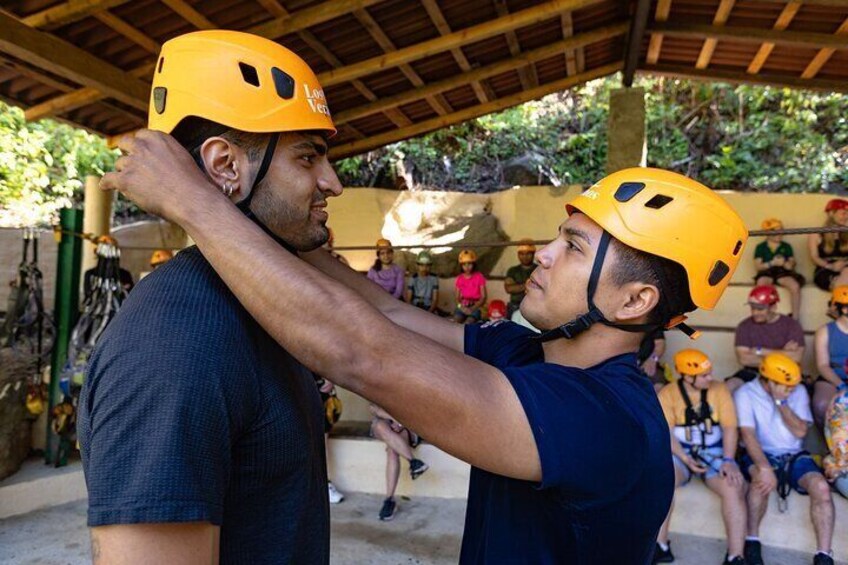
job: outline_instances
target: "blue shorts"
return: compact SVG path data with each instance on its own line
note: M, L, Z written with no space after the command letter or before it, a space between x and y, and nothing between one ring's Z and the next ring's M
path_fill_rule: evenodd
M799 485L799 480L808 473L813 472L822 473L821 469L810 455L806 453L802 453L796 457L791 467L789 477L789 486L800 494L805 495L808 493ZM777 474L786 460L793 457L792 454L777 456L765 453L768 460ZM755 464L746 452L741 458L742 464L742 471L748 481L752 480L748 469Z
M707 468L706 472L698 476L705 480L710 479L720 474L720 469L723 462L723 447L720 445L699 449L696 456L692 446L682 445L687 454L699 463ZM692 472L681 459L673 455L673 461L675 466L683 472L685 478L681 486L685 485L691 480Z
M458 317L462 317L463 321L468 318L472 318L479 321L482 320L482 313L480 308L476 308L472 310L471 314L466 314L458 307L454 310L454 315Z

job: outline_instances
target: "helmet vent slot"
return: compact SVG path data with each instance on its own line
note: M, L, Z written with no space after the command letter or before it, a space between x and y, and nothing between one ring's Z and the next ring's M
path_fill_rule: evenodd
M158 66L157 73L161 73L163 68L164 61L164 57L160 57L158 64Z
M669 203L673 200L673 198L662 194L657 194L645 203L645 207L656 209L660 209Z
M738 255L741 249L743 244L742 241L737 241L732 254L735 256Z
M630 200L645 188L646 184L639 182L625 182L620 185L616 191L614 197L619 202L627 202Z
M709 276L708 281L711 286L715 286L721 282L727 275L730 271L729 266L725 263L719 259L715 264Z
M271 71L277 94L283 99L291 99L294 95L295 82L293 78L284 71L276 67L272 67Z
M258 86L260 85L257 71L255 67L251 65L241 62L239 62L239 67L243 78L245 82L254 86Z

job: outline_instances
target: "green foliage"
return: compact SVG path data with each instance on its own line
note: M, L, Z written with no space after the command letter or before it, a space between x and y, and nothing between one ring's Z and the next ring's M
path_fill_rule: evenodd
M103 139L79 129L51 120L27 123L21 109L0 102L0 226L7 227L53 224L57 210L81 201L85 176L90 174L101 175L112 168L118 154L108 149Z
M767 87L741 86L644 77L638 85L646 89L648 164L688 174L718 189L814 192L848 186L848 96ZM504 168L510 161L522 158L553 184L590 184L605 174L609 92L621 85L618 77L608 77L571 90L345 160L336 163L341 177L346 186L393 186L403 184L472 191L487 191L505 188ZM398 183L391 178L399 172L406 183Z

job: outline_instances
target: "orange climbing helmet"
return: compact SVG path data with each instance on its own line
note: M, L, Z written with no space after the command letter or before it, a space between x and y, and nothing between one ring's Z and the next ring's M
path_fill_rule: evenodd
M830 302L833 304L848 305L848 285L841 285L833 288Z
M769 218L764 220L761 224L761 230L777 230L783 228L783 224L781 220L776 218Z
M519 246L517 248L518 253L530 252L534 253L536 252L536 248L534 244L532 239L522 239Z
M393 249L393 246L390 240L383 238L381 238L376 241L375 247L376 246L379 252L380 249Z
M236 130L255 133L267 133L315 130L329 132L330 136L336 133L324 93L313 71L299 56L276 42L250 33L225 30L205 30L180 35L163 44L153 75L148 122L148 128L170 133L186 117L199 117Z
M158 249L153 252L150 259L150 266L153 267L160 265L172 259L174 254L169 250L165 249Z
M801 381L801 373L800 366L792 359L786 355L781 353L772 353L765 356L760 364L759 371L760 375L779 384L790 386L797 386Z
M478 258L476 253L472 250L465 249L459 252L458 261L460 264L469 263L475 263Z
M682 375L696 376L704 374L710 371L712 367L711 362L707 355L700 351L695 349L684 349L677 352L674 357L674 362L677 372Z

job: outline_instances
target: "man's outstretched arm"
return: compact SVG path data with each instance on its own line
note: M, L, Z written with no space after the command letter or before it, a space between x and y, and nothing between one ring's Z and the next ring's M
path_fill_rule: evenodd
M103 176L103 188L118 188L150 212L161 214L183 226L216 270L253 317L288 351L317 374L332 374L336 383L357 393L387 410L403 423L449 453L476 466L498 474L528 480L541 480L541 466L535 440L521 403L505 375L497 369L398 326L355 292L284 250L244 216L204 178L188 154L171 137L145 130L123 148L130 153L116 164L117 172Z

